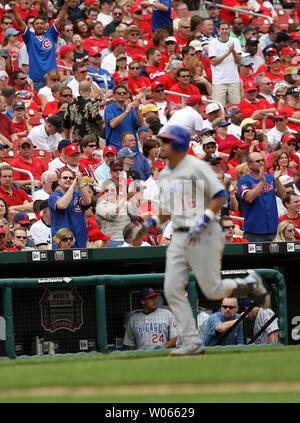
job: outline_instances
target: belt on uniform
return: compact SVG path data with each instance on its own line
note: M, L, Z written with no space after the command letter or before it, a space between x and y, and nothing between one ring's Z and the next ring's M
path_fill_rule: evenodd
M181 232L188 232L190 231L190 227L178 227L180 228L176 228L175 231L176 233L176 231Z

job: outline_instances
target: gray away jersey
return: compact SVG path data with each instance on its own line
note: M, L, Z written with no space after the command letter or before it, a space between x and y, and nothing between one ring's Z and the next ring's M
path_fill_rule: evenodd
M186 155L178 165L172 169L167 165L159 175L160 187L160 208L167 214L171 215L174 231L179 227L186 227L193 226L196 219L202 215L207 207L211 198L219 192L225 189L223 184L219 181L209 164L190 155Z
M158 308L154 312L147 314L138 310L131 315L128 321L123 341L123 345L133 347L139 349L152 349L157 347L161 347L165 344L172 338L178 336L173 314L167 309Z

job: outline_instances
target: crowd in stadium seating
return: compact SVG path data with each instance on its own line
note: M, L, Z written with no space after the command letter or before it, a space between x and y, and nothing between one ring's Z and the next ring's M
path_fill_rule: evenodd
M220 220L228 243L271 240L292 241L300 238L300 4L292 3L291 17L287 11L285 2L256 0L225 0L200 6L191 0L64 0L14 0L0 7L0 251L16 251L34 249L147 246L168 245L172 235L172 221L163 229L153 229L139 242L133 241L132 232L141 222L159 211L159 172L168 164L160 154L158 135L170 125L179 124L191 133L189 153L210 164L228 191L228 200L221 211ZM242 9L245 14L218 7L218 3ZM262 16L250 15L246 11L254 11Z

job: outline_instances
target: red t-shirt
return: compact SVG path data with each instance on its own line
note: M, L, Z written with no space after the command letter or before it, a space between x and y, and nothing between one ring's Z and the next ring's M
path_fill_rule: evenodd
M32 157L32 163L29 163L24 160L20 155L12 160L11 165L13 167L30 171L33 175L34 180L41 180L41 176L43 172L44 172L49 169L48 168L44 162L40 159L36 157ZM29 176L27 174L16 171L15 171L14 175L14 179L15 181L19 180L24 181L30 180Z
M102 36L100 40L93 38L88 38L84 39L83 44L83 49L87 51L93 50L92 49L93 47L97 47L98 49L102 51L104 49L108 47L109 43L108 37L106 36Z
M79 160L79 169L82 174L88 176L93 175L94 172L102 162L101 159L94 158L90 159L87 159L83 157L82 156Z
M165 75L165 72L160 69L160 67L146 66L146 71L151 82L152 82L157 79L157 78L162 76Z
M25 22L25 19L29 16L31 16L38 17L39 15L38 9L34 6L32 7L28 10L27 11L22 9L21 7L17 5L16 8L20 15L23 21Z
M232 148L233 143L238 139L235 136L231 135L227 135L225 139L220 138L218 135L215 135L215 140L218 145L218 151L227 154L229 154Z
M25 123L25 119L24 118L21 122L17 123L12 122L13 129L15 134L19 137L27 136L28 135L28 131Z
M291 218L286 214L285 214L279 217L279 223L281 223L283 221L289 220L293 222L294 222L296 228L300 230L300 215L299 213L297 218ZM295 232L295 238L297 241L300 240L300 235L296 230Z
M130 46L126 44L125 51L126 49L126 54L131 57L135 57L133 56L138 55L146 56L146 52L145 49L138 44L137 44L134 46Z
M6 201L9 207L23 204L26 199L28 202L32 202L32 200L23 189L20 189L12 188L12 195L4 190L0 185L0 197L4 198Z
M271 72L266 72L264 76L271 79L271 80L274 84L282 82L284 79L284 73L282 72L278 73L280 74L275 74Z
M171 91L170 90L171 86L172 87L178 82L176 78L171 77L168 73L158 78L157 80L161 82L164 86L165 90Z
M258 99L254 102L249 101L244 98L239 104L239 107L241 111L243 118L243 119L251 117L255 111L260 110L272 108L275 106L271 105L265 98ZM274 127L274 123L273 119L269 118L267 118L266 123L266 128L270 128ZM263 128L262 127L262 122L261 120L257 127L259 129Z
M141 24L135 24L134 21L130 22L129 25L135 25L139 28L138 29L142 31L141 36L142 39L148 41L152 39L153 34L151 26L151 19L150 15L148 13L147 15L143 15L143 20ZM148 44L147 47L148 49Z
M234 237L232 243L247 243L250 242L246 239L239 237Z
M180 34L178 33L177 33L173 36L176 38L177 42L177 47L178 47L180 54L181 52L183 47L187 45L188 43L188 37L186 38L182 38Z
M247 77L244 75L240 73L239 75L241 80L243 81L243 85L245 85L246 82L251 82L255 83L255 75L250 75Z
M275 151L271 153L270 153L267 159L266 164L266 168L269 172L269 170L272 166L272 162L274 154L277 152ZM297 155L293 153L289 156L289 160L290 162L293 161L296 163L297 163L297 169L298 169L300 165L300 161L298 155Z
M211 62L208 56L206 56L202 54L200 57L200 59L202 63L205 70L207 76L210 82L212 82L212 75L211 66Z
M236 16L235 12L228 9L221 8L220 13L220 20L225 21L232 23L232 21ZM221 3L225 6L239 8L239 6L246 6L248 2L241 0L242 1L234 0L225 0ZM245 26L249 25L250 21L250 19L249 15L240 13L237 15L242 19Z
M285 112L288 117L292 117L292 116L295 112L299 112L300 111L299 107L298 109L292 107L288 105L284 105L280 110ZM300 124L297 124L289 121L288 123L288 127L291 129L296 130L294 131L300 132Z
M43 113L44 118L45 117L50 116L57 114L58 110L58 102L56 101L51 101L53 102L48 102L45 106Z
M14 134L14 130L13 128L12 121L9 117L2 113L0 113L0 130L1 134L7 138L9 141L11 135Z
M151 85L151 82L149 78L141 76L139 79L135 79L130 76L128 78L128 89L134 94L132 95L136 95L142 92L148 87Z
M200 91L199 91L198 87L195 86L191 84L188 85L188 89L183 89L180 85L180 83L178 83L171 87L170 91L172 91L188 95L200 95ZM181 104L181 98L180 96L168 95L168 99L178 104Z

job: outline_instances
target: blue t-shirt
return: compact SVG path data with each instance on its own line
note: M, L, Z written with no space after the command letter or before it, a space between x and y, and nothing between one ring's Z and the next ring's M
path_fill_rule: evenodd
M103 69L96 69L91 67L87 67L88 72L92 73L96 73L100 75L106 79L108 89L113 90L114 88L114 81L112 77L109 72ZM104 82L102 79L94 77L92 77L94 82L96 82L100 88L105 88Z
M108 105L105 109L104 116L105 122L106 145L113 145L118 150L121 148L120 139L122 133L127 132L132 132L136 139L136 147L135 151L139 152L138 151L138 144L136 134L138 128L137 117L136 111L133 109L126 115L121 124L114 128L110 128L109 122L114 118L122 114L126 110L127 106L122 110L115 102Z
M278 220L278 216L275 192L276 186L274 176L273 174L265 174L266 181L260 193L252 203L248 203L244 199L247 193L255 187L260 181L249 173L240 178L238 182L238 187L239 195L242 201L244 216L244 220L243 231L259 234L271 234L277 232Z
M148 161L144 155L142 153L138 152L134 159L134 163L132 167L132 169L140 173L141 178L145 181L149 178L151 173L151 169Z
M224 317L221 311L212 314L208 318L204 335L203 344L206 346L213 346L217 345L219 340L224 334L217 333L215 329L218 324L223 323L227 321ZM235 345L244 343L243 329L243 325L241 322L225 339L220 345ZM235 314L233 319L237 319L241 316L239 314Z
M152 30L153 32L161 28L164 24L168 24L172 29L173 27L173 22L171 17L172 7L171 0L159 0L159 3L164 5L168 7L168 11L160 11L153 8L152 18L151 27L152 25Z
M26 45L27 50L29 58L29 74L30 78L34 81L45 81L44 76L52 69L57 69L57 62L56 57L55 42L57 38L59 33L54 24L50 26L42 37L37 36L27 27L24 34L21 35Z
M78 192L74 192L72 199L69 205L65 210L61 210L56 208L56 204L59 198L63 197L64 193L60 190L58 190L51 194L48 201L49 205L50 212L51 226L52 237L54 237L57 231L62 228L69 228L72 232L75 237L75 242L72 248L86 248L88 238L88 234L87 227L84 216L84 210L81 205L81 194ZM52 249L57 249L58 247L53 243Z

